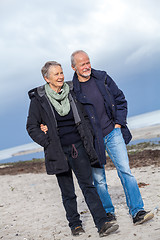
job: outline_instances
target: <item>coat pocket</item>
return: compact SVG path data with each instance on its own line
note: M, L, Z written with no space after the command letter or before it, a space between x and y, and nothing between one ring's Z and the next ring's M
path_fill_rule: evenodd
M44 148L45 158L47 161L56 161L56 158L54 148L52 142L50 142L48 146Z

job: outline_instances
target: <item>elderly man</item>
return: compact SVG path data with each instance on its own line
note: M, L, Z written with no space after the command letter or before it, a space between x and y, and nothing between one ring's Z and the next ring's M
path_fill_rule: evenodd
M130 213L133 219L133 224L140 224L154 217L153 213L145 211L143 201L135 177L132 175L129 164L128 156L125 144L128 144L131 139L131 135L126 125L127 109L127 102L123 93L117 86L110 76L104 71L92 69L89 57L87 53L81 50L77 50L71 56L71 62L72 68L75 72L73 78L73 89L76 95L77 100L83 104L87 113L93 128L95 136L95 147L100 163L100 167L96 167L92 168L94 182L104 207L111 221L115 220L114 206L113 205L108 191L104 167L106 160L105 149L115 165L125 193L127 205Z

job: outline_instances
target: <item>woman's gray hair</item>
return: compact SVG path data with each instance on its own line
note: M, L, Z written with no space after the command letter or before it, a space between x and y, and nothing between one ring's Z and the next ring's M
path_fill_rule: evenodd
M75 63L75 58L74 60L75 55L79 53L83 53L87 55L89 57L87 53L85 51L81 50L76 50L76 51L72 53L71 58L71 64L74 68L76 64Z
M61 68L61 64L55 61L48 61L48 63L47 61L43 67L42 66L41 72L44 78L46 77L47 79L49 76L49 70L51 66L60 66Z

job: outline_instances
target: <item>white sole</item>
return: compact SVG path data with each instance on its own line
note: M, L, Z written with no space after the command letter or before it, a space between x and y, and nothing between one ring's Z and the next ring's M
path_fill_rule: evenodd
M151 212L148 212L150 213L146 214L142 220L135 223L134 225L138 225L143 223L153 218L154 216L155 215Z

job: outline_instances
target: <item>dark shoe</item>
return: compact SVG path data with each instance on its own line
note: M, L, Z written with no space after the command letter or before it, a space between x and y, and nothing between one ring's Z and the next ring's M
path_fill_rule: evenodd
M99 236L102 237L109 235L111 233L116 231L119 227L119 225L117 224L112 223L108 222L107 223L106 221L102 227L99 232Z
M138 212L134 218L133 216L133 223L136 225L141 224L153 218L154 216L154 214L150 211L147 212L143 210L142 210Z
M112 223L116 222L116 218L115 215L109 212L110 213L105 213L107 214L107 218L108 218L107 222L111 222Z
M75 236L81 235L85 232L83 228L81 227L83 226L78 226L73 229L71 229L72 235Z

